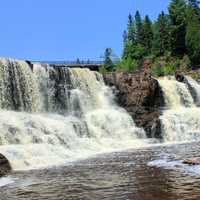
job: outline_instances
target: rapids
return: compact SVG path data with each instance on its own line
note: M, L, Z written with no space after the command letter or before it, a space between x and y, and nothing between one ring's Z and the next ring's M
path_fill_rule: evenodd
M185 83L178 82L172 77L166 77L158 80L164 95L166 107L161 117L160 116L162 134L165 142L175 142L198 140L200 139L200 108L198 107L198 103L200 100L200 85L196 81L189 77L184 77ZM194 92L196 94L195 99L193 96Z

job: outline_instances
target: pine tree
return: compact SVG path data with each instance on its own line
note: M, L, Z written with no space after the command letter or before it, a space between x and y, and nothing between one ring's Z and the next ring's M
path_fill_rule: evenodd
M107 71L112 71L112 70L114 66L113 62L112 61L112 49L111 48L107 48L105 49L104 58L104 66Z
M135 28L136 26L135 30L136 28L135 33L135 37L136 43L140 43L140 37L142 26L142 19L140 14L139 11L136 11L135 18Z
M171 34L172 42L172 54L175 55L183 56L185 54L186 50L186 43L185 39L186 33L186 2L183 0L172 0L169 7L169 15L171 20L172 28Z
M135 27L133 18L131 14L129 14L128 19L128 28L127 39L133 43L135 42Z
M200 14L199 10L198 1L193 0L189 0L187 11L187 26L186 39L186 43L189 55L193 65L199 65L200 63Z
M198 17L200 21L200 10L199 5L200 1L196 0L188 0L188 4L187 15L187 19L190 20L191 15L196 15L196 17Z
M128 38L127 31L124 31L123 36L123 41L124 47Z
M169 52L171 50L170 46L171 48L170 28L170 23L168 15L166 15L163 11L159 16L154 26L154 32L153 49L153 53L158 56L161 56L165 54L165 52Z
M188 0L188 5L189 5L198 10L199 10L199 5L200 1L198 0Z
M144 21L142 25L141 31L141 35L140 37L142 46L143 45L146 50L147 55L149 55L151 52L152 48L153 32L152 27L152 23L149 17L147 16L149 15L146 15Z
M79 57L78 59L77 57L76 64L81 64Z

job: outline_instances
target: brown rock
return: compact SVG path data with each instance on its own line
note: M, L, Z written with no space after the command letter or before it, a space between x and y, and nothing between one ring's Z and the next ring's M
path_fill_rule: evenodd
M183 161L183 164L194 165L200 165L200 157L196 157L196 158L187 159Z
M0 155L0 177L3 176L4 176L11 172L11 167L9 162L6 157L1 154Z
M118 104L127 110L134 120L137 126L144 128L147 133L148 137L154 137L161 138L160 131L160 125L159 120L160 112L160 108L164 106L164 100L162 92L156 79L154 79L151 75L149 68L145 70L138 71L134 73L122 72L116 72L108 73L104 75L105 82L110 86L114 86L117 90L115 91Z

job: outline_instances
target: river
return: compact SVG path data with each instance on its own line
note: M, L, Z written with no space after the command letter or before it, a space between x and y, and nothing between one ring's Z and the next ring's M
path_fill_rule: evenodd
M195 150L200 148L200 143L186 143L184 144L174 144L153 146L151 147L107 154L103 154L92 158L81 161L77 161L73 163L61 167L42 170L14 172L4 181L4 186L0 187L1 200L70 200L154 200L198 200L200 197L200 166L189 166L182 164L182 160L194 156L200 156L200 152Z

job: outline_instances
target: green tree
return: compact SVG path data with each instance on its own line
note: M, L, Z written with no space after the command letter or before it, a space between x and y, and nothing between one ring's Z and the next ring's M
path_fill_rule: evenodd
M198 4L197 2L199 1L190 0L187 11L187 26L186 39L186 43L188 51L191 61L193 65L199 65L200 63L200 17Z
M127 41L125 45L124 50L123 59L127 60L125 59L139 60L143 58L146 54L146 51L144 46L140 44L133 44L132 42L128 41Z
M131 14L129 14L128 19L128 28L127 39L133 43L135 42L135 26L133 18Z
M135 18L135 30L136 28L135 33L135 37L136 43L140 43L140 38L142 26L142 19L140 14L139 11L136 11Z
M78 59L77 57L76 64L81 64L79 57Z
M169 15L171 20L172 28L171 32L172 44L172 53L173 55L182 56L186 53L186 43L185 39L186 33L186 2L183 0L172 0L169 6Z
M192 7L198 10L199 10L199 5L200 1L196 0L188 0L188 4Z
M141 38L141 43L144 47L146 51L146 53L148 56L151 52L152 48L153 32L152 27L152 23L149 17L147 16L149 15L146 15L144 21L142 25L141 31L141 35L140 40Z
M168 15L166 15L163 11L159 16L154 26L154 32L153 49L153 53L157 56L163 56L166 52L170 52L171 48L171 44L170 29L170 23Z
M124 31L123 36L123 43L125 47L126 42L128 39L127 31Z
M107 48L105 49L104 58L104 68L108 71L112 71L114 67L114 65L112 59L112 49L111 48Z

